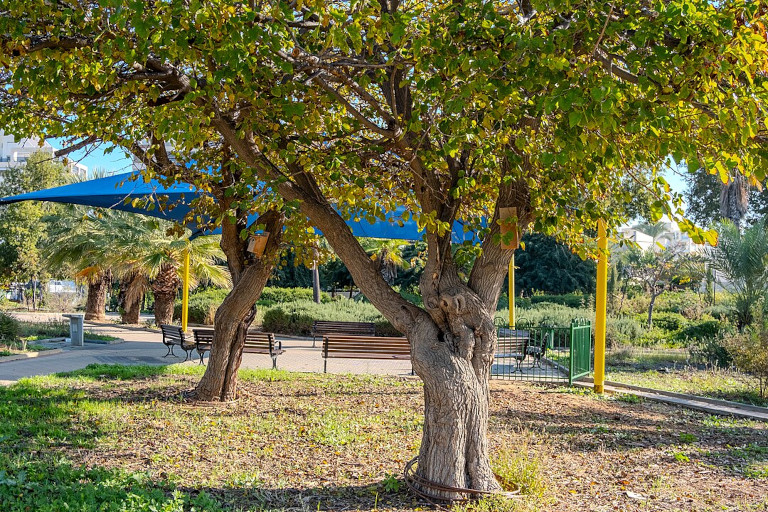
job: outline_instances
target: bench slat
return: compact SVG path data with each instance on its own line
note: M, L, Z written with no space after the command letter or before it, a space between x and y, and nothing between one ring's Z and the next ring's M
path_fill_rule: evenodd
M372 359L409 360L411 355L409 341L404 337L386 337L366 336L330 335L323 336L323 345L324 371L327 371L327 358Z
M268 355L273 358L273 368L276 368L276 361L277 357L285 352L281 347L279 342L276 342L273 333L268 333L257 331L247 331L243 347L243 353L263 354ZM197 349L200 354L200 362L202 365L204 353L211 350L215 330L211 329L199 328L201 329L194 329L193 332L196 342Z

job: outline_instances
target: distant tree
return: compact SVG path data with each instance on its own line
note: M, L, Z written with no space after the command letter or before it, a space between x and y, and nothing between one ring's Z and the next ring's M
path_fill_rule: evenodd
M683 255L673 247L662 250L650 250L642 251L634 247L628 249L626 255L626 271L629 278L642 286L650 298L648 309L647 327L652 328L652 316L656 299L665 291L671 288L675 279L678 275Z
M304 264L300 262L293 247L289 247L282 251L279 262L275 266L269 279L266 286L293 288L298 287L312 287L312 282L311 269L307 268Z
M0 279L6 282L44 281L46 276L44 260L41 253L43 247L49 244L48 226L42 219L61 207L52 203L32 202L27 201L0 207ZM39 152L32 155L24 166L14 166L4 171L0 185L0 198L34 191L63 184L67 181L68 171L62 163L52 159L50 154ZM33 299L33 310L37 301Z
M523 235L522 239L525 249L520 248L515 253L515 283L516 291L529 295L536 291L554 294L562 294L580 291L591 294L595 290L596 272L596 264L590 260L583 260L565 245L556 241L553 237L535 233Z
M687 187L684 195L687 203L686 213L699 224L706 226L719 221L723 216L720 208L723 191L723 185L719 176L702 172L697 172L686 177ZM749 187L747 191L748 207L742 219L745 224L752 224L768 214L768 188Z
M719 275L724 277L732 288L735 297L737 320L740 329L751 324L754 317L754 307L768 293L768 236L764 219L741 232L735 224L727 220L722 221L717 227L718 235L718 245L706 249L706 254L712 267L717 270Z

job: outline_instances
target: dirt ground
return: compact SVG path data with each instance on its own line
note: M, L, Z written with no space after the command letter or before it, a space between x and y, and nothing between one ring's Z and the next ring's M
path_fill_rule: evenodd
M419 451L423 409L419 381L377 377L346 377L318 376L242 382L242 398L234 404L207 407L185 400L183 393L193 387L197 377L176 375L126 381L71 382L71 389L97 404L77 420L81 427L99 431L93 448L72 450L61 447L76 463L148 472L155 478L168 479L188 490L203 490L235 508L301 510L426 510L430 505L409 495L401 479L404 464ZM590 511L768 511L768 424L718 417L654 402L630 402L559 387L492 381L490 442L493 453L505 452L536 462L536 478L546 487L542 495L523 499L518 509L563 512Z

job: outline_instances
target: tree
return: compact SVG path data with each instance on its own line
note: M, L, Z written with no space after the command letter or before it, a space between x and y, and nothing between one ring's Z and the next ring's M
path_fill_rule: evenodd
M648 309L647 326L650 330L652 326L652 317L655 301L663 292L669 289L676 274L678 264L679 254L672 249L660 250L656 251L652 249L643 251L633 248L628 250L627 259L627 271L630 278L642 285L644 289L650 296L650 300Z
M49 243L48 226L42 219L47 215L58 209L57 205L35 202L23 202L0 207L0 259L1 279L6 282L18 281L43 280L46 272L41 252ZM0 197L15 195L63 184L67 179L67 168L61 163L51 159L50 155L42 152L31 155L25 166L14 166L5 170L0 178ZM33 299L33 309L37 306Z
M180 283L179 273L184 249L190 252L190 284L193 288L201 281L227 287L230 283L228 273L216 263L223 256L217 245L217 237L200 237L190 242L185 238L179 238L168 234L171 223L130 213L109 210L74 207L47 219L54 227L55 244L51 244L47 252L47 261L54 269L72 265L77 271L76 276L89 282L89 291L86 306L86 319L93 320L104 320L106 289L113 278L120 280L122 323L138 323L142 297L150 285L155 295L155 320L158 325L171 323L174 303Z
M594 261L584 260L575 254L565 245L556 241L554 237L538 234L525 234L522 239L525 248L518 249L515 253L515 289L519 292L529 295L536 291L555 294L563 294L579 291L592 294L595 290L596 266Z
M751 324L754 317L753 309L758 302L765 297L768 290L768 236L764 219L741 232L733 222L724 219L717 227L718 233L718 242L715 247L707 248L706 254L712 267L733 287L738 325L740 330Z
M664 212L679 219L681 201L669 194L665 180L655 172L670 156L708 170L738 167L763 179L763 72L766 62L763 12L758 4L668 1L649 7L643 2L624 3L621 7L585 1L562 10L555 5L471 0L441 4L389 1L285 3L171 2L147 4L140 10L84 1L75 9L44 1L13 0L0 15L0 56L11 71L1 77L2 117L20 131L40 130L41 119L50 134L102 140L125 147L140 145L150 134L189 155L217 146L237 155L238 186L251 187L252 197L223 189L211 194L223 208L251 208L265 189L277 194L287 214L309 219L321 231L367 297L411 342L413 368L424 382L425 421L417 471L424 480L453 488L499 489L490 467L487 438L489 377L496 340L492 319L511 255L499 242L512 242L525 228L556 235L587 255L586 232L604 217L613 228L626 219L626 169L649 168L655 200L650 211L655 220ZM346 217L378 219L397 208L426 229L427 255L420 283L423 308L402 298L386 281L344 222ZM266 262L250 281L233 269L234 290L217 313L216 346L225 347L225 367L211 361L198 391L205 392L215 375L231 375L240 363L237 343L252 318L252 297L242 287L257 291ZM482 245L454 254L451 235L455 220L480 233ZM242 250L228 252L226 239L235 242L248 227L238 219L221 240L231 268L245 262ZM170 165L164 157L154 171L173 179L190 179L184 167ZM457 267L467 251L476 257L466 280ZM681 219L696 241L706 234ZM452 499L462 492L439 490L435 495ZM158 143L149 156L163 156Z
M686 181L687 185L685 195L687 205L687 214L700 225L710 225L716 223L724 217L720 207L724 186L718 175L699 172L688 175ZM750 225L758 221L768 213L768 188L752 186L748 187L748 197L746 202L749 207L743 217L744 222Z

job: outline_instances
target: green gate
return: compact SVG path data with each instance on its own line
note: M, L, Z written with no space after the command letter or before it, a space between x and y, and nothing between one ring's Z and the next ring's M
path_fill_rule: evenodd
M570 384L575 380L591 372L592 335L590 322L583 320L573 322L570 327L537 326L533 327L522 324L513 329L504 323L497 323L497 347L491 373L492 378L546 382L566 382Z
M591 370L592 334L591 324L585 320L574 320L571 325L570 332L570 349L569 382L572 386L574 380L589 374Z

